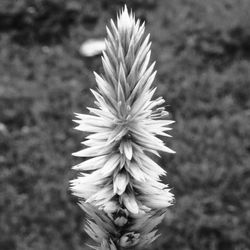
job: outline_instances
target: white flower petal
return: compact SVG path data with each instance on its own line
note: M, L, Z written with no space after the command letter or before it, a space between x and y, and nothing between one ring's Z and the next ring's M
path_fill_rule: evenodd
M120 162L120 154L115 154L111 156L110 157L104 165L99 171L103 177L108 176L117 168Z
M128 210L130 212L133 214L137 214L139 212L139 208L134 196L135 195L129 194L124 193L122 196L122 199L125 206Z
M106 145L105 147L103 146L97 146L84 149L79 151L72 154L73 156L82 157L91 157L98 156L110 153L111 151L112 153L113 146L112 148L112 144L110 145Z
M94 71L95 78L98 86L101 91L112 103L113 104L114 104L116 96L114 90L110 84L104 79L95 72Z
M101 204L105 204L107 202L114 196L113 191L111 186L107 186L105 187L104 187L87 199L86 202L91 203L101 201L100 205Z
M115 175L113 186L113 190L114 194L118 194L119 195L123 194L128 184L129 180L129 178L127 174L123 172L122 173L118 173L116 177Z
M72 167L72 169L80 171L85 171L97 169L101 168L106 161L107 157L106 155L102 156L98 156L85 161Z
M120 145L119 149L122 155L123 153L127 159L130 160L132 159L133 153L132 145L130 141L122 141Z

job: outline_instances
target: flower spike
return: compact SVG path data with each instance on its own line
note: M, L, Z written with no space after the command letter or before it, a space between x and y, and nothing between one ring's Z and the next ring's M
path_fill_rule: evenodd
M157 163L150 158L151 153L159 156L158 150L169 153L175 153L172 149L168 148L158 136L171 136L165 132L172 130L168 126L175 121L165 119L169 113L161 106L164 102L163 97L153 98L156 89L152 86L156 73L154 69L155 63L150 63L150 35L144 36L145 26L135 19L133 12L129 13L126 5L118 15L116 24L111 20L110 26L106 28L107 32L107 37L105 41L105 49L102 56L103 74L94 73L97 86L97 90L91 90L95 98L96 108L88 108L90 114L75 114L77 125L76 129L89 133L84 142L85 148L72 155L88 159L72 168L80 172L79 177L71 181L71 192L80 199L79 204L88 217L85 226L86 232L97 245L91 248L103 250L114 250L133 247L146 247L158 237L156 227L162 220L167 208L172 204L174 197L167 185L161 182L160 176L167 174Z

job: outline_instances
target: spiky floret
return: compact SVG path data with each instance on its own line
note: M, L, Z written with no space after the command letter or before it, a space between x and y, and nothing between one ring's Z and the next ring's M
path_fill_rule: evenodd
M172 205L173 197L166 184L161 183L160 176L166 173L158 164L151 159L148 153L152 153L159 156L158 151L173 153L175 152L164 145L163 141L156 136L171 136L166 132L171 129L167 127L174 122L166 119L168 112L161 106L165 100L161 97L153 100L155 90L152 86L156 73L154 69L155 62L150 65L150 48L149 35L145 37L144 32L144 23L140 24L139 20L135 21L134 14L129 14L126 5L117 18L117 25L111 20L110 26L107 30L106 49L103 53L102 60L104 75L94 73L98 88L97 91L91 90L96 100L96 108L88 108L90 114L77 114L75 122L79 124L76 129L90 133L82 143L87 147L72 155L90 158L72 168L81 172L79 177L71 182L71 190L80 200L80 205L89 218L85 228L90 237L98 243L97 249L109 249L113 250L123 247L146 246L158 237L155 228L161 221L168 206Z

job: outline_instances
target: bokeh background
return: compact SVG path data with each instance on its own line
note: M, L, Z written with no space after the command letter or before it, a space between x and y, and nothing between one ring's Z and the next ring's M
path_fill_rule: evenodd
M93 99L88 88L96 88L92 71L101 71L101 57L85 58L79 54L80 45L88 38L105 37L105 26L111 18L115 18L117 10L125 3L135 11L137 17L146 22L146 30L151 33L152 47L152 58L157 61L156 67L158 74L155 83L158 87L157 95L162 95L167 101L170 118L176 120L172 134L173 138L166 141L167 145L177 151L177 155L164 155L159 161L166 169L169 175L163 180L169 184L176 197L175 205L170 208L161 227L162 237L150 248L156 250L250 250L250 244L250 43L250 0L135 0L131 1L91 0L0 0L0 208L0 250L78 250L87 249L84 243L87 237L82 228L84 213L77 207L75 198L71 196L68 190L68 181L76 176L70 167L80 160L72 158L71 153L80 149L80 142L83 138L82 134L73 130L73 112L87 113L86 106L92 106Z

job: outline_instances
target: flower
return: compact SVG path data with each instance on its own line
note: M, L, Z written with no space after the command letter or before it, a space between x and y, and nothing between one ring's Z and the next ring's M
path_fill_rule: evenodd
M167 185L161 182L160 176L167 174L156 162L151 159L151 154L159 156L158 151L173 153L175 152L167 147L158 136L171 137L167 132L172 129L168 126L175 121L166 119L169 113L161 106L164 102L163 97L153 98L156 88L151 87L157 72L153 70L155 63L150 64L150 48L149 35L145 37L144 32L144 25L137 21L132 13L128 13L126 5L117 18L117 26L111 19L110 30L107 26L107 38L105 42L106 49L103 53L102 60L104 74L100 75L94 72L98 90L91 90L95 98L96 108L88 108L90 114L76 114L77 129L89 133L84 142L85 148L73 154L75 156L89 158L72 168L81 172L78 178L71 181L71 189L74 195L80 199L80 206L85 212L88 219L85 229L91 238L98 244L95 248L104 250L108 249L113 250L123 247L146 247L158 237L156 228L163 218L167 208L172 204L174 198Z

